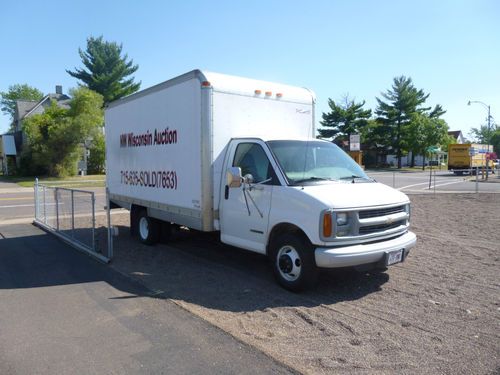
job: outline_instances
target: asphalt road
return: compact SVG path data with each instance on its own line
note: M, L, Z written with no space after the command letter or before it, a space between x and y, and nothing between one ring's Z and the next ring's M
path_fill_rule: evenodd
M62 243L52 236L29 224L0 225L0 374L195 374L242 374L267 373L278 374L291 372L266 356L168 301L157 297L144 287L110 268L95 261Z
M34 190L31 188L20 188L16 185L3 182L0 181L0 223L9 223L14 224L24 222L31 222L34 217L35 208L34 199ZM91 199L89 194L78 194L75 199L76 203L75 208L75 213L90 213ZM85 188L84 190L93 191L95 194L95 199L96 211L103 211L105 206L105 192L104 188ZM53 196L47 189L47 208L54 207ZM70 200L67 199L61 203L61 209L70 208Z
M446 171L433 171L431 178L430 170L420 172L388 171L373 171L369 170L365 172L377 181L397 189L406 193L428 193L436 191L438 193L442 192L444 193L461 192L476 192L476 176L457 176L450 172ZM488 176L490 177L487 183L478 176L478 191L486 193L500 193L500 179L498 174Z

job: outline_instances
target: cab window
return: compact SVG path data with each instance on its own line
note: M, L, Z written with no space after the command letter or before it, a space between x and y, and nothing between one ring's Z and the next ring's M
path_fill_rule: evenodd
M278 180L275 174L272 166L265 152L261 146L255 143L240 143L237 147L233 163L233 167L240 167L243 175L251 174L255 183L261 182L270 179L272 180L264 184L276 185L278 184Z

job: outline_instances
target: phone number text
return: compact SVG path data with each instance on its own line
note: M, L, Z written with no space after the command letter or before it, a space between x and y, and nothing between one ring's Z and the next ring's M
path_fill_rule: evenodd
M176 190L178 182L177 175L175 171L120 171L121 179L121 183L126 185L156 188L169 189Z

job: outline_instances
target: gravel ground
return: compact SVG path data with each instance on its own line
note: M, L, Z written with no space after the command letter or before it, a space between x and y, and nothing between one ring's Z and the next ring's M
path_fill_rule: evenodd
M128 214L113 215L112 221L121 233L115 240L115 258L112 263L113 268L143 283L159 298L168 299L300 372L311 374L343 373L472 374L500 373L500 194L481 194L478 200L474 194L412 195L412 230L418 235L418 242L406 262L393 266L386 272L360 273L348 269L322 272L318 288L301 294L291 294L275 284L265 257L220 244L214 235L184 231L177 232L169 243L147 248L128 236Z

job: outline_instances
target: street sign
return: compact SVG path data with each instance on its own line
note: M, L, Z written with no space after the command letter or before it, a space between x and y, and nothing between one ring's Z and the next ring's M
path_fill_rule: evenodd
M360 151L360 135L358 134L352 134L351 133L349 141L350 140L349 144L350 146L350 151Z
M81 161L78 161L78 169L79 173L82 172L84 173L84 176L87 172L87 162L83 160L79 160Z

